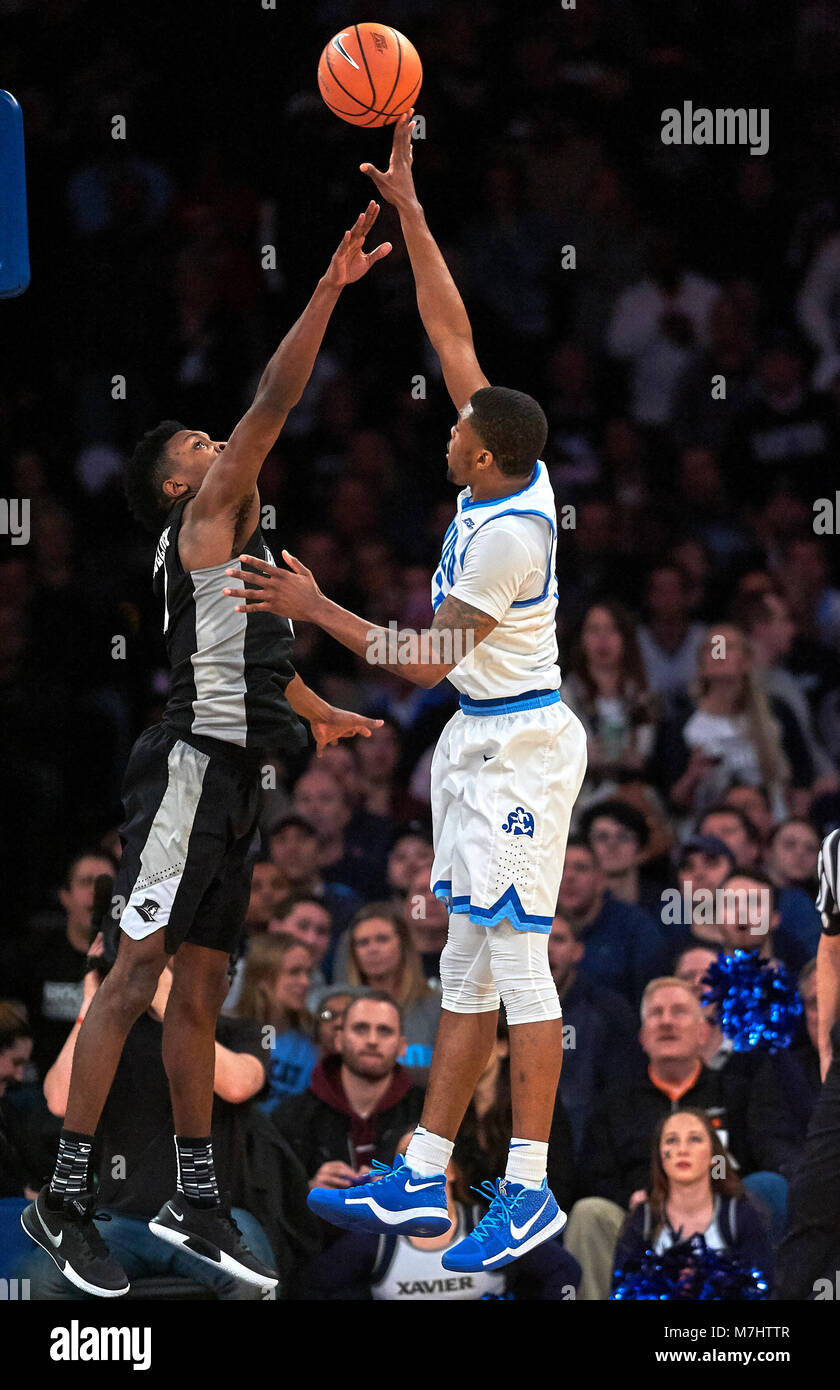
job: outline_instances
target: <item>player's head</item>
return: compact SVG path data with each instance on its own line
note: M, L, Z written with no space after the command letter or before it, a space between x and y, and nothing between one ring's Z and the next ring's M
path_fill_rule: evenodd
M205 432L188 430L177 421L167 419L145 434L137 445L124 470L124 488L129 507L135 517L150 530L159 530L172 504L197 493L212 463L225 446L225 442L212 440Z
M528 480L545 445L548 428L546 417L536 400L522 392L502 387L485 387L474 392L452 429L447 452L449 480L460 486L472 486L483 478L491 478L497 473L523 484Z

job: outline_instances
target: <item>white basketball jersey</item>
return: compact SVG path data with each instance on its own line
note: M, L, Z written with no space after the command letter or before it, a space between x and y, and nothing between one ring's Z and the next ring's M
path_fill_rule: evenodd
M519 491L491 501L472 501L468 487L458 495L456 514L445 535L440 562L432 581L432 604L436 612L461 575L469 545L479 532L503 518L538 517L545 519L545 570L542 584L514 600L493 632L462 659L447 678L465 696L478 700L506 698L534 690L557 689L561 683L554 621L558 598L555 571L557 528L555 499L544 462L538 460L531 481ZM505 544L505 534L499 531L499 544Z

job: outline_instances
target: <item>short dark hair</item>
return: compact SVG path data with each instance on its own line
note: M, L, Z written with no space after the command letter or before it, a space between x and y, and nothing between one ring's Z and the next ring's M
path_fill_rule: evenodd
M596 819L604 818L611 819L633 834L639 848L645 848L650 839L650 831L645 816L634 806L616 797L594 804L587 808L580 820L580 832L590 845L593 825Z
M732 879L745 879L760 885L768 891L773 912L779 909L779 888L764 871L750 868L736 868L726 875L721 888L725 889Z
M68 891L72 885L73 877L78 866L84 858L93 858L109 863L113 871L116 871L116 862L112 854L108 851L95 846L83 846L74 852L67 864L60 887Z
M352 1008L363 1002L381 1002L390 1005L397 1014L401 1034L403 1027L403 1013L401 1005L391 994L383 990L375 989L366 989L364 993L360 993L350 1001L345 1014L345 1024Z
M321 910L325 911L332 922L332 915L328 905L321 896L315 893L299 891L289 893L277 902L272 912L271 920L282 920L292 912L297 905L308 904L318 906Z
M470 423L487 449L491 451L501 473L515 477L525 477L531 473L544 448L547 439L548 427L546 416L537 401L529 395L505 387L483 387L470 396L472 412Z
M741 808L724 803L719 803L704 811L697 823L697 833L703 833L700 828L711 815L734 815L739 821L747 837L756 844L761 844L762 838L760 833L754 823Z
M136 446L123 471L123 488L130 511L145 528L151 531L159 530L168 509L161 491L168 464L167 446L172 437L185 428L179 421L165 420L152 429L146 432Z

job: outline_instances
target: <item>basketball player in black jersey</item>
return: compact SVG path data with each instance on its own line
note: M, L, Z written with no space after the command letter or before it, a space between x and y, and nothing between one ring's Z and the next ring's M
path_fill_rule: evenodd
M263 373L254 401L225 444L170 420L142 439L126 469L126 493L136 517L161 533L154 564L154 585L164 607L164 628L172 672L170 694L161 724L146 731L134 745L124 780L123 855L114 887L110 933L117 957L82 1024L75 1051L68 1103L54 1177L22 1215L22 1225L76 1288L110 1298L127 1293L128 1279L97 1231L90 1168L93 1138L128 1031L150 1004L166 961L173 956L173 983L164 1021L163 1056L171 1093L177 1160L177 1191L149 1226L158 1237L259 1287L276 1286L276 1275L253 1256L220 1198L211 1145L215 1024L228 987L228 962L244 921L251 878L249 858L259 807L259 767L269 753L301 749L307 739L300 718L308 720L319 748L343 737L369 733L379 722L330 707L302 683L290 662L294 630L284 617L238 614L223 593L226 566L244 550L271 562L260 528L257 482L261 467L309 378L329 320L344 286L359 279L392 249L387 242L367 254L363 246L380 210L373 201L344 237L304 312L284 339Z

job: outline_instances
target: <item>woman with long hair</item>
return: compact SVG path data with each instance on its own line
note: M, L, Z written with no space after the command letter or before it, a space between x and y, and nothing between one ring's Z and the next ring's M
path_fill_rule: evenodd
M563 699L582 721L587 733L588 765L585 785L604 791L604 783L614 784L637 777L651 749L656 715L654 699L648 687L634 622L622 605L611 600L602 600L588 608L573 646L563 684Z
M440 995L425 978L420 957L412 942L407 924L399 911L389 902L370 903L355 915L349 929L348 984L355 986L362 985L385 991L399 1004L403 1012L403 1030L407 1043L406 1051L399 1060L404 1065L421 1070L429 1068L440 1014Z
M718 1133L704 1110L686 1106L661 1119L653 1135L648 1197L631 1211L619 1236L615 1257L616 1279L650 1250L657 1256L695 1236L702 1236L707 1249L729 1256L746 1272L757 1268L770 1282L773 1250L765 1225L746 1193Z
M255 936L250 940L239 999L233 1011L235 1017L254 1019L263 1027L266 1038L271 1044L268 1071L268 1094L262 1103L262 1109L271 1110L283 1096L305 1091L319 1054L312 1038L313 1022L306 1008L306 998L312 974L312 962L309 949L290 933L278 932Z
M725 621L709 628L699 651L697 676L691 692L693 700L660 725L651 764L675 811L693 819L724 798L732 784L765 786L774 816L781 819L786 813L786 793L789 786L808 788L813 778L813 765L794 720L784 703L775 698L769 701L754 673L749 640L740 628Z
M644 770L654 745L658 715L658 699L649 687L633 618L621 604L608 598L589 605L573 644L562 687L563 699L583 723L587 736L587 772L575 808L575 825L588 807L618 794L645 816L649 834L643 862L655 861L670 850L671 836L660 799L647 782Z

